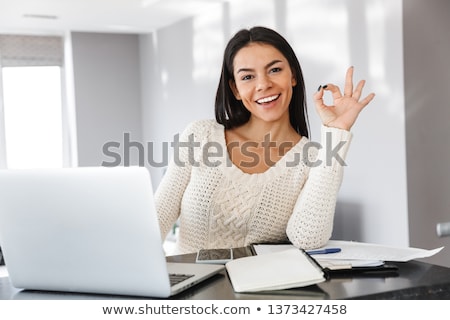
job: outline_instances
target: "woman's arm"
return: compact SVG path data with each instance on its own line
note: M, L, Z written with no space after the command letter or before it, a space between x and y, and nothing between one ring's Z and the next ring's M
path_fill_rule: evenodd
M350 132L344 130L322 126L321 131L321 143L320 148L316 156L312 155L309 162L310 169L308 177L298 198L292 214L288 223L286 232L290 241L297 247L307 249L316 248L322 246L328 241L332 234L333 222L337 196L342 180L346 156L352 136Z
M330 238L332 233L334 214L338 192L342 181L344 162L351 138L350 130L362 110L368 105L375 96L373 92L364 98L360 98L366 81L359 81L354 89L353 84L353 74L354 68L350 67L347 71L345 80L344 93L342 94L340 89L337 85L331 84L320 86L318 91L314 95L315 106L322 122L321 147L316 161L309 164L311 167L309 175L297 201L294 211L288 223L287 234L291 242L295 245L304 249L319 247L325 244ZM325 105L323 98L325 91L330 91L334 102L332 106Z
M182 199L186 188L190 180L192 165L192 160L189 154L190 150L188 146L189 142L189 136L194 137L195 124L190 124L179 137L179 139L176 138L173 145L173 156L169 165L155 193L155 198L156 208L158 215L162 239L164 239L175 223L180 215Z

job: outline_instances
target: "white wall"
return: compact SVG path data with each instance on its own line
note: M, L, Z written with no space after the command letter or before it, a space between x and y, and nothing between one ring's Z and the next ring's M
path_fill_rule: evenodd
M110 150L119 153L124 161L123 156L124 133L129 133L131 141L141 141L142 135L141 120L141 113L139 65L139 39L137 35L71 32L72 51L76 113L78 166L100 166L104 161L109 162L116 161L112 157L104 156L103 145L111 141L121 143L121 148L114 148ZM130 148L130 164L136 164L138 156L137 148Z
M248 0L223 2L216 9L148 35L141 35L141 67L143 114L143 141L156 141L160 151L162 141L172 142L173 135L183 130L186 124L192 120L213 117L214 98L219 76L223 50L230 36L243 27L262 25L275 28L287 38L294 48L302 65L309 98L320 85L331 81L342 85L347 66L355 65L355 80L367 79L366 93L373 91L378 94L367 110L362 113L358 123L353 127L354 138L348 157L346 171L337 206L334 238L398 245L408 245L408 226L406 180L405 131L402 48L402 0L344 1L340 0ZM310 97L309 102L313 141L318 138L319 123ZM152 170L156 186L163 171L157 168Z
M141 44L141 69L143 114L142 118L143 128L143 140L155 142L153 147L154 155L148 158L152 158L155 162L162 163L163 142L173 142L175 134L180 133L188 123L196 119L214 118L214 99L220 73L221 59L223 43L220 25L220 11L207 15L209 23L201 26L203 17L192 19L187 19L172 26L151 34L140 36ZM164 171L163 165L149 166L154 180L155 189ZM172 149L168 148L170 157Z

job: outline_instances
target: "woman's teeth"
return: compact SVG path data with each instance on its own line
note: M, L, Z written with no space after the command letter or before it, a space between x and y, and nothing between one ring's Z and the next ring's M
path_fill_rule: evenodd
M272 96L260 99L256 101L256 102L260 104L267 103L271 102L275 100L279 97L279 95L275 95L273 96Z

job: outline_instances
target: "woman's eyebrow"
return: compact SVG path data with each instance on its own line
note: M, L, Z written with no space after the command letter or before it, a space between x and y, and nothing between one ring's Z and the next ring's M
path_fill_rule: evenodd
M269 68L275 64L283 61L281 60L274 60L272 61L265 66L265 69ZM255 70L251 68L241 68L237 70L237 73L244 72L250 72Z
M273 61L266 65L265 67L266 69L269 68L275 64L282 62L282 60L273 60Z

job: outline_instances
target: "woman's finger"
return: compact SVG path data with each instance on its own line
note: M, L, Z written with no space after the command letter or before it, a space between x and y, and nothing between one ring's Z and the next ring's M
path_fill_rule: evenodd
M372 93L370 94L362 100L361 99L360 104L364 107L370 103L375 96L375 95L376 94Z
M363 88L365 84L365 80L361 80L357 85L355 91L353 93L352 97L359 101L360 98L362 93Z
M334 100L338 99L342 97L341 91L340 91L339 87L333 84L328 84L323 87L324 90L330 91Z
M315 93L313 97L316 107L319 108L324 106L323 95L324 95L324 91L321 85L316 93Z
M353 72L354 68L353 66L347 69L345 84L344 91L344 96L351 97L353 93Z

